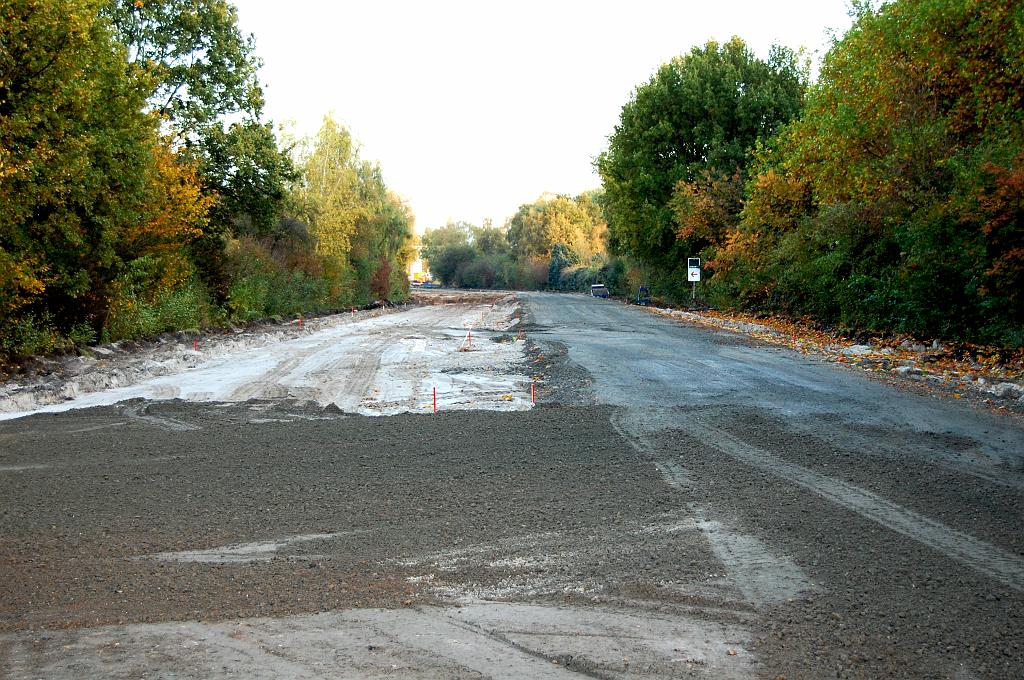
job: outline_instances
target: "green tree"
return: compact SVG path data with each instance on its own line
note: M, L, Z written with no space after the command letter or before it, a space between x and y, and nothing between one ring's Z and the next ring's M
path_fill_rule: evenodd
M472 228L472 242L477 251L484 256L507 256L510 252L510 247L507 236L507 229L500 227L495 227L490 220L486 220L482 226Z
M227 0L107 0L100 10L115 29L117 37L127 46L129 61L149 70L157 83L149 97L151 107L163 117L170 119L179 133L194 139L226 116L241 113L254 121L262 113L263 97L257 78L260 62L254 55L254 38L240 34L237 23L237 11Z
M557 244L562 244L574 253L574 258L578 261L591 259L595 255L604 252L604 228L603 215L591 195L585 195L574 199L565 195L549 195L541 196L535 203L523 205L509 221L507 237L513 251L521 258L536 256L548 258Z
M682 181L684 188L711 178L728 178L739 172L742 179L749 152L757 140L772 136L799 112L805 88L806 75L793 51L775 45L766 61L756 58L741 39L735 38L724 44L711 42L661 66L650 80L638 88L633 98L623 107L620 120L609 140L609 147L594 163L602 178L610 224L610 244L615 252L632 255L668 270L682 266L686 258L705 244L679 230L671 202Z
M421 256L426 263L426 267L430 270L433 275L443 279L441 272L434 265L442 266L440 260L443 253L451 248L462 247L471 248L474 226L465 222L450 222L441 227L426 230L422 238Z
M458 286L462 284L461 277L466 267L479 257L475 250L470 245L451 245L436 254L430 265L430 272L442 281L445 285Z
M315 138L304 140L298 145L298 164L302 177L294 183L289 201L294 217L306 225L318 256L331 260L354 291L358 300L392 299L407 293L406 270L414 254L412 246L414 218L406 205L386 188L380 168L361 159L348 129L327 116Z
M350 132L327 116L315 139L306 141L300 149L299 164L303 177L294 190L294 205L300 217L306 222L315 241L317 254L346 261L352 247L352 238L359 220L369 218L372 212L363 200L358 156Z
M2 353L49 350L61 336L89 326L97 333L106 323L111 287L123 264L122 253L127 234L153 217L148 204L158 174L156 120L141 111L152 84L146 74L128 64L93 2L78 0L58 3L45 0L0 0L0 212L0 306L6 318Z
M406 294L408 289L407 270L412 258L413 252L410 246L413 236L414 219L407 205L386 188L379 166L362 162L360 176L363 183L361 193L368 211L356 222L356 229L352 239L352 248L349 258L356 270L360 293L375 300L390 299Z
M295 172L288 149L280 149L271 125L261 121L264 99L257 77L260 61L255 57L253 36L243 36L238 27L237 10L225 0L108 0L99 8L127 49L130 62L149 73L155 85L148 98L150 109L159 115L191 157L198 162L208 195L217 197L203 241L195 246L205 277L215 292L222 293L226 284L221 262L224 233L231 232L259 237L274 236L284 209L288 185L294 180Z
M553 246L551 253L548 277L548 286L554 288L560 287L560 283L563 271L578 263L578 258L568 247L560 243Z
M805 113L770 144L750 185L740 227L731 233L716 261L720 266L712 283L727 298L814 316L826 322L851 327L1024 344L1024 300L1019 294L1024 277L1024 248L1019 227L1024 149L1024 5L1014 0L898 0L874 9L860 4L855 25L826 55L819 82L809 91Z
M287 148L281 148L270 124L251 120L231 124L223 129L216 127L208 129L200 167L209 194L219 197L211 217L216 224L228 226L234 233L262 237L280 238L279 224L289 193L289 187L299 176Z

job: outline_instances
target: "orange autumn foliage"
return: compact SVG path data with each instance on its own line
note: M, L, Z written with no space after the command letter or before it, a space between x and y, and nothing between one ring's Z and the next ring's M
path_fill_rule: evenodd
M1021 307L1024 294L1024 153L1020 153L1008 167L990 162L983 165L982 170L988 177L991 185L983 190L977 200L977 208L981 218L981 231L986 237L991 260L989 268L985 271L986 283L982 290L985 295L993 293L1004 296L1016 307Z
M149 212L148 219L135 230L128 232L124 239L124 254L132 259L179 249L201 236L208 221L208 212L217 199L215 195L204 194L195 164L182 159L169 145L167 140L160 140L153 148L154 165L151 172Z

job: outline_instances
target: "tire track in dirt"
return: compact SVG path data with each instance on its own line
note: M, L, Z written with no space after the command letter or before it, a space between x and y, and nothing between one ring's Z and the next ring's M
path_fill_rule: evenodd
M382 355L386 348L395 341L397 336L405 333L404 329L400 327L392 329L380 329L368 338L369 342L359 347L358 351L344 354L336 360L321 366L312 375L321 381L320 387L314 386L314 399L322 404L333 403L346 412L357 412L367 396L380 368Z
M368 397L370 389L380 368L383 350L395 339L391 334L380 339L370 347L363 351L345 379L342 391L357 406Z
M280 379L294 370L305 356L309 355L309 351L283 360L260 378L244 384L240 386L227 396L227 401L245 401L262 397L279 398L286 395L281 394L282 388L287 395L287 389L280 384Z
M289 395L289 388L281 384L281 379L292 372L306 360L310 357L323 351L339 341L337 337L333 334L320 342L307 348L294 350L291 355L283 359L260 378L243 384L234 390L225 400L230 401L246 401L257 398L281 398Z
M936 443L924 449L922 459L957 474L968 475L997 486L1024 491L1024 479L1019 472L1012 472L1005 467L994 467L1000 465L1007 466L1013 462L1003 458L994 458L987 455L978 442L967 440L958 451ZM922 455L922 449L913 450L922 437L934 438L934 434L911 429L897 430L895 441L891 441L892 433L887 436L873 435L852 426L846 426L840 421L834 422L833 429L822 430L818 421L792 419L789 423L795 430L835 446L870 451L877 451L894 458L904 458L910 448L917 455ZM941 455L933 453L937 448Z
M707 446L722 452L736 460L807 489L848 510L935 550L1020 592L1024 592L1024 560L991 544L926 517L862 488L784 460L768 451L746 443L701 419L698 427L686 427L687 433Z
M143 421L168 431L179 432L186 432L200 430L200 426L169 417L153 415L148 412L148 404L144 404L137 406L131 406L124 408L124 414L133 419Z
M1024 560L996 546L922 515L863 488L786 461L764 449L746 443L709 422L707 416L697 412L687 413L687 419L675 418L666 409L624 409L613 416L613 426L642 453L649 457L655 449L646 436L650 433L672 429L681 429L694 439L743 463L807 489L850 511L931 548L950 558L1003 583L1018 591L1024 592ZM668 483L682 488L688 480L685 471L678 463L658 461Z
M718 560L728 571L731 581L749 603L760 606L785 600L820 588L810 580L789 556L778 554L758 538L741 533L719 521L709 519L707 509L689 501L686 508L694 523ZM620 409L611 416L612 427L639 453L653 462L667 484L683 493L694 487L694 480L679 460L659 458L656 446L648 436L670 426L671 414L662 409Z

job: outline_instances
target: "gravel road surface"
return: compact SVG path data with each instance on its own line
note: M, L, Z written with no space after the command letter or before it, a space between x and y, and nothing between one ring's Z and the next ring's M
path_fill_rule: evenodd
M98 407L10 418L0 428L0 677L520 678L524 677L869 678L1018 678L1024 676L1024 434L1019 421L897 389L827 362L728 333L690 326L613 302L576 295L523 294L520 323L512 307L485 320L471 300L426 323L422 311L397 312L374 343L357 332L303 340L336 352L322 379L340 376L328 401L273 388L288 380L260 378L261 389L222 401L155 400L153 395ZM454 375L475 394L433 414L423 409L424 376ZM363 398L380 393L420 375L408 405L371 410ZM468 318L478 319L476 355L454 358ZM374 365L348 393L350 366ZM530 409L525 397L531 378L537 380L538 407Z

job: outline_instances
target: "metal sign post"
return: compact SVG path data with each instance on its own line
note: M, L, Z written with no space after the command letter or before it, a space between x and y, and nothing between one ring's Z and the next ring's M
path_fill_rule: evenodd
M700 258L688 258L688 279L692 284L692 293L691 300L695 303L696 289L696 285L701 279Z

